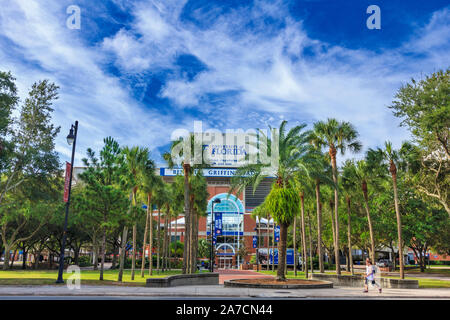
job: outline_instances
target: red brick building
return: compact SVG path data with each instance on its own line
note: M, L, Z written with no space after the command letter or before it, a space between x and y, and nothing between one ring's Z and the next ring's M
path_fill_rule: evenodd
M210 239L211 215L213 203L215 199L219 199L221 203L214 203L214 231L216 234L216 242L215 246L216 258L216 265L222 268L236 268L243 263L247 262L256 251L253 247L253 237L257 235L256 222L251 216L252 209L261 203L270 190L272 179L268 178L262 181L255 192L253 194L253 188L249 187L238 196L234 195L227 196L230 186L230 180L236 169L230 168L212 168L210 169L203 169L203 173L207 180L208 186L209 199L207 209L208 217L199 217L199 238L205 238ZM175 223L177 226L178 241L184 241L184 213L180 213L176 223L172 220L171 225L171 234L175 235ZM166 182L172 182L175 175L183 173L182 169L174 169L160 168L159 173ZM267 224L261 224L260 243L262 247L267 247L267 231L272 236L273 228L271 224L267 230ZM243 259L237 254L243 245L247 249L248 255Z

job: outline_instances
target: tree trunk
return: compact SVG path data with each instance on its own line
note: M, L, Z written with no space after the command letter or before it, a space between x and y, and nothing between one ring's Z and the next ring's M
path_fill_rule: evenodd
M316 189L315 187L316 195L316 205L317 215L318 243L318 247L319 267L320 273L324 273L323 255L322 248L322 206L320 200L320 184L319 180L316 180Z
M175 238L174 249L175 261L177 262L177 266L178 268L178 264L177 249L177 228L178 214L176 214L175 221Z
M395 273L396 267L396 255L393 244L392 245L392 240L390 243L390 248L392 253L393 259L393 269Z
M171 253L172 235L171 219L169 220L168 235L169 239L168 246L168 269L170 272L171 268Z
M293 241L294 259L294 275L297 276L297 256L296 249L297 251L296 244L296 235L297 231L296 220L296 216L294 216L293 227Z
M132 265L131 276L131 280L134 280L135 276L135 271L136 255L137 249L136 242L137 228L136 221L133 225L132 234L133 240L132 238L133 243L132 254Z
M371 259L373 264L375 264L375 242L374 238L373 227L369 209L368 198L367 185L366 181L362 181L362 189L364 198L366 214L367 216L369 228L370 237L371 245Z
M183 262L183 271L181 272L188 274L190 269L189 270L190 262L190 220L190 213L189 216L185 216L185 226L184 241Z
M309 249L310 257L309 261L310 261L311 274L314 273L313 265L312 252L312 242L311 225L311 221L309 211L308 212L308 220L309 238Z
M334 220L333 215L333 210L334 204L332 199L331 198L329 203L330 209L330 215L332 227L333 243L333 247L335 247L336 239L336 232ZM336 264L336 255L334 258ZM331 261L331 257L330 255L330 259Z
M101 249L101 260L100 273L99 280L103 280L104 266L105 262L106 248L106 227L104 227L103 230L102 242ZM104 221L106 218L107 217L104 217ZM104 222L106 222L105 220Z
M194 229L195 223L195 216L196 214L193 209L193 196L191 193L190 198L190 213L189 232L190 236L188 252L189 252L188 265L187 273L192 274L193 272L193 266L195 258L194 257L194 245L195 240L194 233L195 227Z
M425 256L426 248L422 248L421 252L420 267L421 272L425 272L426 265Z
M333 181L335 185L334 188L334 203L335 225L335 229L336 227L335 236L335 243L334 245L335 249L336 271L336 272L339 276L341 273L340 269L339 248L339 226L338 203L338 178L337 174L336 153L336 149L334 147L330 148L330 152L332 163Z
M22 269L25 270L26 268L26 264L27 260L28 250L26 250L26 246L27 245L23 244L22 249Z
M164 266L166 272L168 268L168 255L169 249L168 251L169 241L169 216L166 216L165 219L165 228L164 232L165 242L165 262Z
M7 242L4 243L5 251L3 266L3 270L8 270L9 266L10 254L10 247Z
M302 269L301 267L302 272L305 272L306 265L305 264L305 258L304 260L305 253L303 247L303 231L300 225L300 244L299 246L301 259L302 261ZM301 217L300 219L300 223L301 225Z
M198 214L191 206L191 214L192 222L191 231L192 229L191 236L191 245L192 249L191 259L190 264L191 262L191 273L196 273L197 269L198 244Z
M169 267L169 255L170 249L169 251L170 237L170 218L168 217L167 221L166 236L166 263L165 267L167 271Z
M399 257L403 257L403 251L402 232L402 228L401 217L399 209L399 205L397 187L397 183L396 168L392 161L391 168L393 163L394 167L395 168L391 169L393 183L394 195L394 201L397 221L398 239L398 245ZM400 272L400 278L404 280L404 266L403 259L399 258ZM392 169L395 169L395 173L394 170Z
M116 267L117 261L117 256L119 253L119 247L114 240L113 249L113 253L112 264L111 269L114 269Z
M305 221L304 206L304 192L302 192L300 196L301 202L301 225L302 235L303 255L303 262L302 262L305 266L305 276L307 280L308 278L308 259L306 239Z
M285 273L286 251L287 233L288 225L284 224L280 224L280 240L278 244L278 262L277 275L276 280L280 281L284 281L286 280Z
M347 229L348 235L348 253L350 268L351 274L354 275L354 270L352 253L351 234L351 200L349 196L347 196L347 203L348 223L348 231Z
M272 246L272 272L274 272L275 268L274 260L275 254L275 221L274 219L272 227L273 229Z
M284 265L285 265L284 268L284 273L286 278L287 276L287 255L286 253L284 260L285 260ZM288 231L289 230L285 231L288 232ZM287 246L286 249L287 251Z
M74 263L75 265L79 265L79 256L81 248L82 243L80 243L80 246L76 247L74 247Z
M37 270L40 262L41 250L37 250L35 253L35 259L33 268L36 270Z
M258 223L257 236L257 240L256 257L257 271L260 271L259 258L260 239L260 223L261 217L258 216Z
M122 282L123 276L124 267L125 253L127 240L128 228L126 225L124 227L121 241L120 256L119 268L118 279L119 282Z
M186 264L186 269L185 273L190 274L192 252L192 214L193 216L191 209L189 209L189 215L188 220L184 220L186 221L185 228L186 226L185 240ZM211 231L211 236L212 234L212 229Z
M149 275L151 276L153 273L153 253L152 255L153 249L153 210L154 209L150 208L150 213L149 220L150 218L149 225L149 230L150 228L149 237ZM148 205L150 207L151 207L151 204L149 200ZM151 198L151 194L148 198L149 199Z
M269 269L269 222L270 220L268 214L267 216L266 233L266 241L267 253L266 268L267 272ZM294 253L295 255L295 251L294 249Z
M14 264L15 260L15 258L17 253L17 249L15 249L12 256L11 261L10 268L11 270Z
M158 207L158 216L157 233L157 269L159 273L160 271L160 264L161 244L161 238L160 221L160 207Z
M151 193L147 193L147 216L145 220L144 239L142 242L142 253L141 272L141 278L145 277L144 276L145 262L145 248L147 245L147 241L148 225L150 217L150 211ZM150 252L150 249L148 255L150 263L152 263Z
M166 266L166 254L167 236L167 213L164 217L164 232L163 237L162 256L162 272L165 272Z
M194 248L194 268L193 273L196 273L197 271L197 265L198 247L198 212L191 211L195 213L194 220L194 244L193 242Z
M190 165L186 163L183 164L184 172L184 197L185 219L185 230L184 243L183 262L183 266L182 273L184 274L188 273L189 246L190 242L189 226L190 216L190 196L189 177Z
M93 268L94 270L98 270L98 245L97 240L96 233L94 233L93 238Z
M141 268L141 275L142 279L144 277L145 261L145 256L146 244L148 228L149 219L150 205L150 196L148 193L148 204L146 212L146 220L144 232L143 241L142 251Z

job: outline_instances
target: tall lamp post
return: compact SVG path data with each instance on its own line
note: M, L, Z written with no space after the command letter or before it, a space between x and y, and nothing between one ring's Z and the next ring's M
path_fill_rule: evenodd
M67 233L68 215L69 211L70 199L72 179L74 159L76 142L78 126L78 121L75 121L75 125L72 125L68 136L67 137L67 141L69 145L72 145L72 152L69 179L68 189L68 193L65 211L65 216L64 227L63 238L60 256L58 276L56 283L63 283L64 258Z
M210 272L213 272L214 270L214 264L213 260L214 256L214 247L213 243L214 231L213 227L214 225L214 205L221 202L221 200L217 198L213 200L212 204L211 223L210 231L211 239L210 258Z

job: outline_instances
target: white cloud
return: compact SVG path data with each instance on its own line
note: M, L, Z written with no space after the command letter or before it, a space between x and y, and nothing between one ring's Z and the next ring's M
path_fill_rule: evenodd
M255 1L254 7L240 7L221 15L219 10L197 10L192 14L208 26L199 27L180 18L185 1L168 0L131 3L120 0L113 1L131 12L134 21L113 35L104 39L95 47L87 46L80 37L79 32L65 28L65 10L58 1L48 1L45 7L35 0L15 0L6 4L1 0L2 8L0 15L0 35L13 42L21 56L25 57L27 64L0 48L0 68L10 69L17 75L22 95L36 79L49 78L61 85L61 97L56 105L55 122L63 126L56 150L67 156L68 147L65 143L66 129L75 118L80 121L80 150L84 151L87 146L100 148L103 137L111 135L124 144L138 144L157 147L167 143L172 129L182 126L192 128L191 108L203 115L203 119L208 127L247 128L269 124L276 125L281 117L291 120L310 122L331 117L352 122L360 132L365 147L380 145L387 139L393 140L395 147L408 136L405 129L397 127L399 122L386 107L390 103L397 88L411 78L449 65L449 10L445 9L435 13L428 24L401 46L376 54L368 50L354 50L329 44L310 38L301 21L294 21L280 2ZM179 117L162 116L157 106L143 106L131 96L120 80L102 71L100 64L111 59L122 72L133 75L169 68L176 69L175 60L179 54L192 54L206 65L207 69L190 81L173 75L165 84L159 95L172 101ZM269 16L280 22L281 29L266 23L265 18ZM210 94L221 96L215 102L204 98ZM251 19L253 23L253 31L245 27ZM305 55L305 47L315 55Z
M130 97L129 93L123 88L118 79L105 74L99 66L100 55L95 48L85 47L75 31L65 28L65 23L64 8L56 1L43 7L38 1L24 0L17 0L7 6L3 2L0 14L0 34L7 38L17 46L17 50L32 66L26 64L4 51L4 47L0 48L0 68L10 70L15 74L22 99L23 100L33 81L46 78L57 83L60 87L60 99L54 103L55 110L53 122L62 127L61 132L57 139L56 150L61 153L63 161L70 157L70 149L65 140L70 124L79 119L79 134L77 148L77 165L85 154L86 147L91 147L98 150L102 145L103 138L110 135L118 139L120 144L141 145L155 148L167 143L167 138L176 125L173 121L155 111L148 110Z

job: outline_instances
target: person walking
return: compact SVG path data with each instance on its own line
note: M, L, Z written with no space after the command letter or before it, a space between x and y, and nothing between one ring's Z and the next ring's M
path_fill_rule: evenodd
M377 286L380 294L382 291L382 289L380 285L376 283L374 275L375 273L375 269L373 265L372 266L372 262L368 257L366 260L366 271L365 280L364 291L362 292L366 293L368 292L368 288L369 282L374 286Z

